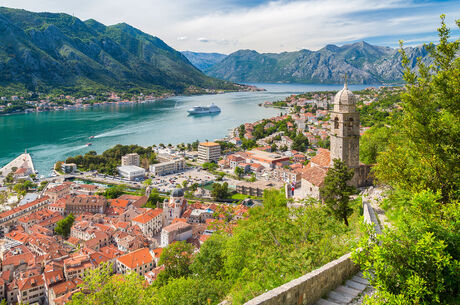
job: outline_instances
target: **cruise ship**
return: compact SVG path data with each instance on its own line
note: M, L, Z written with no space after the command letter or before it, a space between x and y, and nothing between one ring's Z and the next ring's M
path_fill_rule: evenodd
M221 112L221 109L213 103L211 105L207 106L195 106L188 110L187 110L189 114L195 115L196 114L204 114L217 113Z

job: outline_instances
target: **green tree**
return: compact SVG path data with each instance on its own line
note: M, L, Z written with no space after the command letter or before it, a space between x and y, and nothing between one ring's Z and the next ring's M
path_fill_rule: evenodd
M151 185L152 183L152 179L146 179L143 183L143 185L147 187Z
M221 234L213 234L202 246L199 253L195 257L191 266L191 269L195 275L196 274L201 277L205 278L209 277L216 278L221 278L225 260L224 253L227 237Z
M217 169L218 167L219 166L215 163L211 162L206 162L202 164L203 169L207 170L212 172L213 171Z
M174 278L178 278L182 277L187 276L191 273L190 267L192 260L193 246L190 244L183 241L178 241L167 246L163 251L160 257L159 265L164 265L165 270L160 273L157 284L160 286L166 284L169 279Z
M104 263L97 268L88 271L81 285L81 291L73 295L69 305L130 305L134 304L139 305L143 305L152 304L153 289L144 287L144 278L133 272L123 275L116 275L112 276L112 265Z
M324 181L324 184L320 190L321 197L332 214L337 218L343 220L346 226L349 226L348 217L353 213L353 209L350 206L350 196L354 193L354 188L348 184L354 174L353 170L349 169L344 162L338 159L333 159L334 166L328 171Z
M60 220L56 223L55 232L60 235L66 238L70 235L71 228L74 222L75 218L73 215L74 214L69 214L68 216L63 219Z
M237 179L241 179L244 175L245 173L243 169L244 168L242 168L238 166L236 166L234 171L235 175L239 178Z
M118 185L111 187L107 188L103 194L106 198L110 199L114 199L117 198L122 195L126 192L126 186L124 185Z
M360 140L360 154L359 156L361 161L366 164L375 164L377 159L378 154L386 150L391 133L391 129L385 126L374 126L364 133Z
M165 197L161 196L156 188L154 189L152 189L147 202L144 207L151 208L155 208L159 206L157 205L165 200Z
M214 183L212 186L211 196L215 199L213 200L221 200L227 198L229 194L228 191L228 183L226 182L222 183L224 184Z
M61 161L57 161L59 162L56 162L55 166L55 170L60 173L64 172L62 170L62 166L63 162Z
M460 59L456 54L459 48L460 40L449 42L450 30L445 26L443 14L439 33L440 41L436 46L429 44L428 49L434 61L433 65L427 66L419 62L416 70L410 70L410 60L402 47L401 49L406 89L402 96L402 102L403 114L396 127L397 132L391 139L387 150L378 156L375 171L377 179L382 182L413 192L418 192L425 189L440 190L444 203L460 196L460 145L458 145L460 137L460 85ZM456 23L460 28L460 20Z
M353 252L353 259L360 264L371 284L377 290L373 297L366 300L365 304L458 304L460 288L460 251L459 247L460 233L460 206L458 202L447 205L441 203L441 195L426 190L412 196L393 197L389 200L399 200L400 202L391 202L401 207L396 227L392 229L387 229L379 236L366 237L361 244L361 250Z
M24 182L18 183L14 185L13 190L17 193L22 196L24 196L30 188L33 188L37 186L37 185L33 183L29 180L25 180Z
M292 146L291 147L292 150L296 150L299 151L304 152L307 150L308 146L308 138L300 132L294 137Z
M206 278L196 277L182 277L177 279L171 279L168 284L156 290L151 304L174 305L193 305L216 304L225 297L225 293L228 291L228 287L225 282L217 280L211 280Z

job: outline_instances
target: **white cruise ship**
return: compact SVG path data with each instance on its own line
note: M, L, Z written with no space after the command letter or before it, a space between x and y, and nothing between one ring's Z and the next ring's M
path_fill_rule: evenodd
M217 113L221 112L221 109L213 103L211 105L207 106L195 106L187 110L189 114L204 114Z

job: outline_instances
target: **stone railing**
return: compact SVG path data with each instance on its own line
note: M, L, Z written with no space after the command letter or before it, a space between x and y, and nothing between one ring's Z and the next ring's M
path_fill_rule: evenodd
M296 305L301 304L308 305L313 304L324 295L328 292L334 289L351 276L358 272L359 267L353 263L350 257L352 253L348 253L340 258L329 263L313 271L287 283L263 294L245 303L245 305L279 305L283 304L288 305Z
M245 303L245 305L308 305L313 304L326 294L340 285L349 278L359 271L359 267L352 262L351 257L351 252L313 271L276 288L265 293ZM374 224L375 230L378 235L381 231L380 227L373 209L369 203L363 201L363 214L365 223ZM229 304L225 302L220 304Z

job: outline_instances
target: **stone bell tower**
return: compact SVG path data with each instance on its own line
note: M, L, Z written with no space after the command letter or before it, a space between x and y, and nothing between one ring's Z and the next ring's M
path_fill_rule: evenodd
M331 124L330 129L330 149L331 165L333 165L333 159L341 159L349 168L353 168L355 169L359 167L359 149L360 123L359 114L356 109L356 97L349 89L348 91L346 76L345 81L344 88L335 95L333 107L330 119Z

